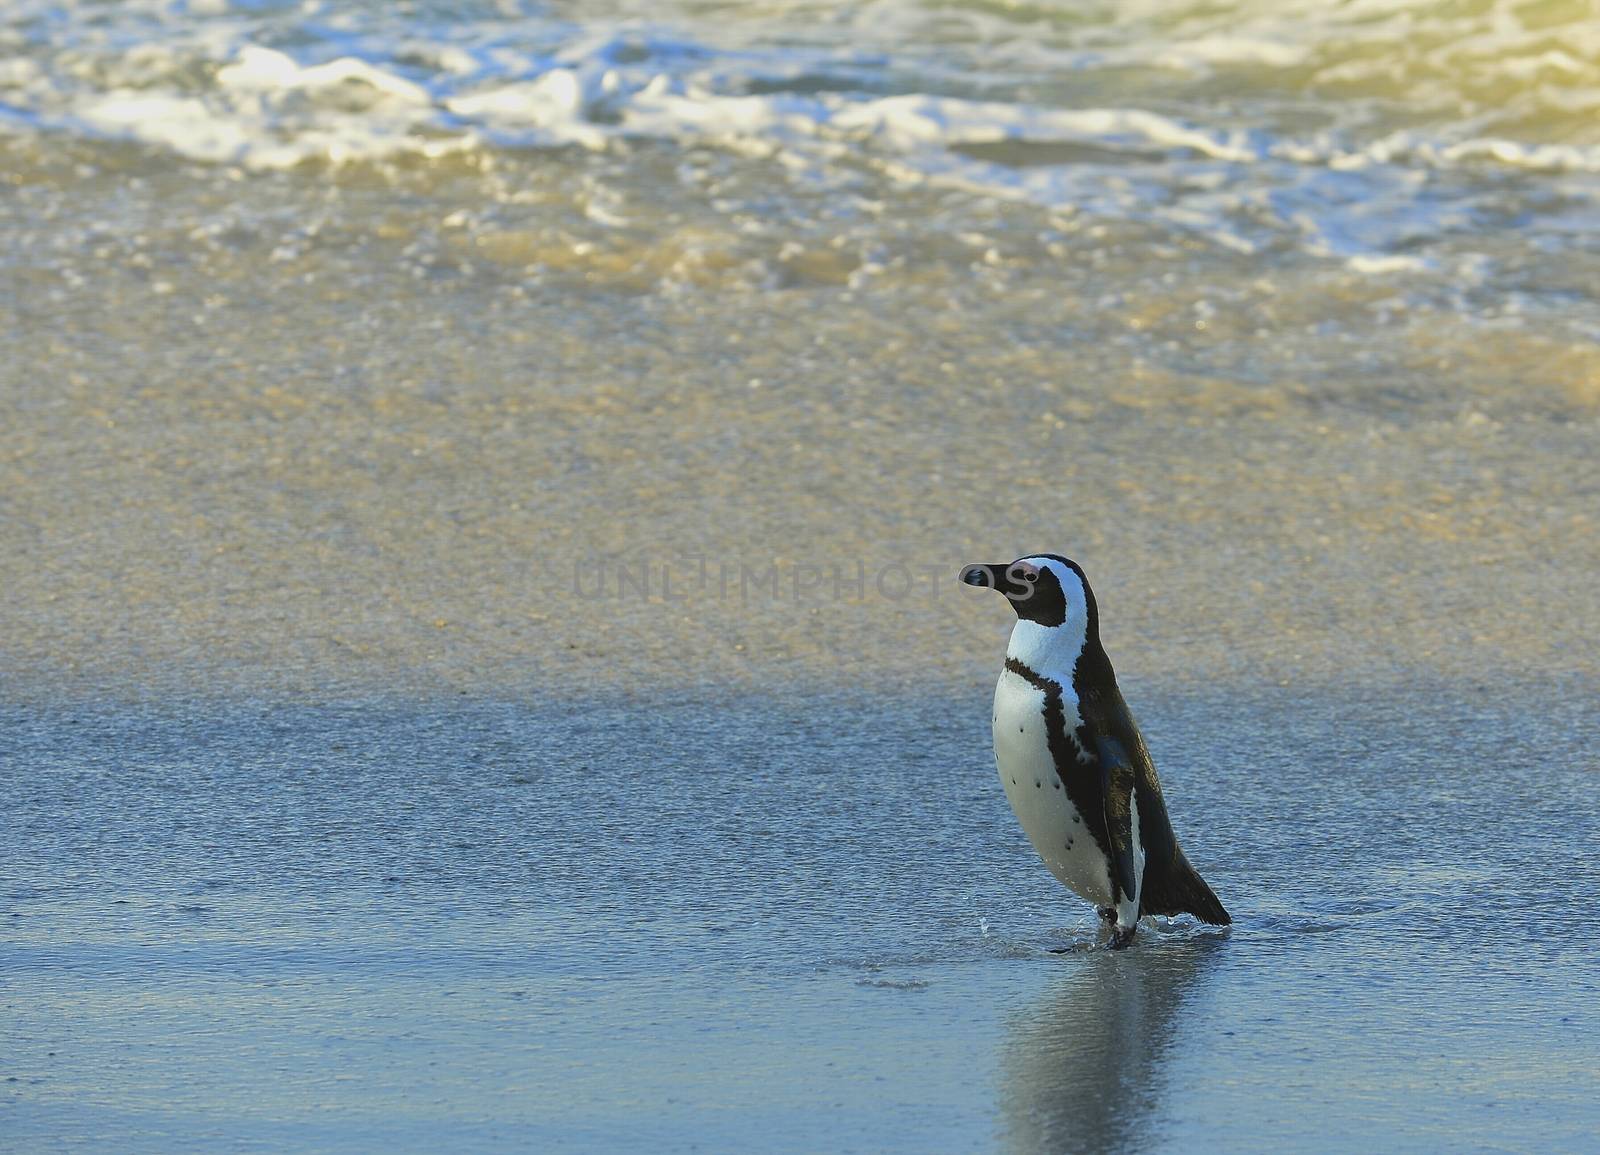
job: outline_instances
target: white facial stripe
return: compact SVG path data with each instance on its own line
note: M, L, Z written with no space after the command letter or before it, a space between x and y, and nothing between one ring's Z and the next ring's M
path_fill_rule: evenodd
M1048 558L1030 557L1023 560L1055 576L1063 592L1066 610L1065 621L1059 626L1049 627L1025 620L1018 620L1012 632L1008 654L1042 675L1049 677L1070 689L1073 670L1085 645L1088 620L1088 605L1082 581L1074 570Z
M1042 570L1047 570L1055 576L1066 598L1070 616L1075 608L1086 615L1087 603L1081 576L1075 570L1052 559L1041 557L1031 557L1024 560Z

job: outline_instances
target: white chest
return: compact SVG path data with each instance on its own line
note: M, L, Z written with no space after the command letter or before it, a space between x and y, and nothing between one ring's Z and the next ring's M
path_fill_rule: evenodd
M993 715L993 738L997 769L1007 797L1028 838L1054 876L1080 896L1101 907L1111 903L1111 890L1107 861L1066 792L1050 749L1044 715L1045 691L1011 670L1004 670L996 687ZM1068 729L1076 726L1076 702L1069 697L1062 704Z

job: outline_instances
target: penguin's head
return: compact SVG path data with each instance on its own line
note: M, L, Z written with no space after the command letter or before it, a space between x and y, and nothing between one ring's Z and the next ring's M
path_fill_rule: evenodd
M1082 629L1087 637L1097 637L1097 609L1093 593L1078 563L1059 555L1041 554L1020 558L1010 563L978 563L964 567L959 576L964 584L993 589L1005 595L1020 620L1048 628L1069 624Z

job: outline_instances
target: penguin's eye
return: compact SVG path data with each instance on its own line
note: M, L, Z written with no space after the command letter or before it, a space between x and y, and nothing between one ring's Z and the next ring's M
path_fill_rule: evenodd
M1022 575L1025 581L1032 583L1036 582L1038 578L1037 572L1027 572Z

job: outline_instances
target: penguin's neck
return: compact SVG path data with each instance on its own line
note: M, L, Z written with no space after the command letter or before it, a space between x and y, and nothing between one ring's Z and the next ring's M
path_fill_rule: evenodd
M1045 626L1023 619L1014 626L1007 649L1007 658L1019 662L1041 676L1051 679L1070 691L1073 684L1073 673L1086 644L1085 626L1081 617L1056 626Z

